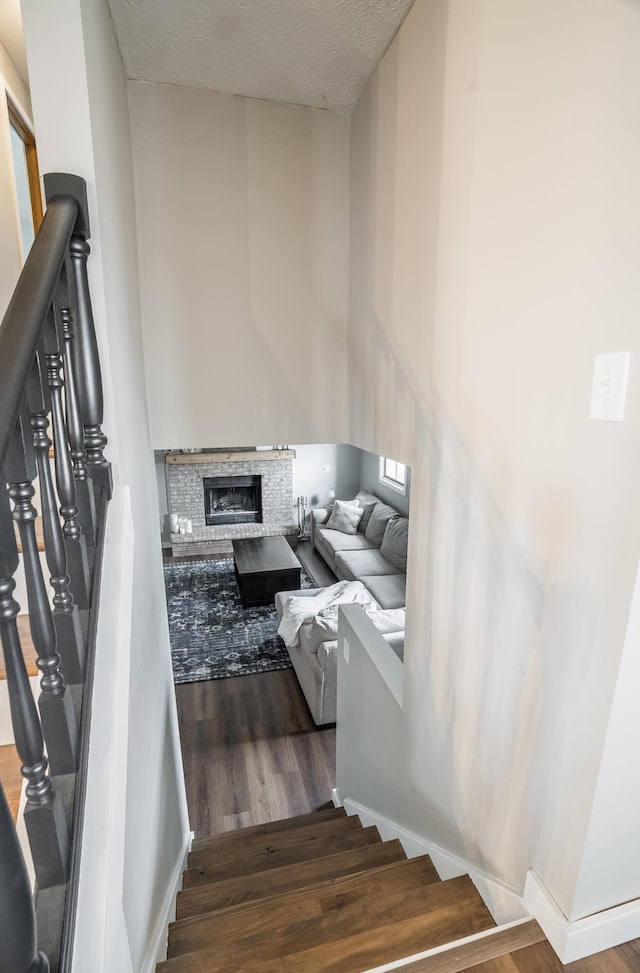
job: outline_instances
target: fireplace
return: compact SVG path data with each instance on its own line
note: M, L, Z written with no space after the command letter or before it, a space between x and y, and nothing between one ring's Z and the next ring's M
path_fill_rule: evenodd
M203 477L205 518L206 525L210 526L214 525L252 523L262 523L262 502L261 475L242 476Z
M205 451L192 453L167 452L165 456L169 497L169 514L192 520L192 531L188 533L171 532L172 551L176 555L192 554L205 556L228 555L232 552L232 539L282 535L293 540L298 536L298 526L293 520L293 465L295 450L246 449ZM237 495L239 486L257 487L256 496L243 499L241 506ZM225 499L221 502L207 495L207 487L221 488ZM236 487L236 497L231 491Z

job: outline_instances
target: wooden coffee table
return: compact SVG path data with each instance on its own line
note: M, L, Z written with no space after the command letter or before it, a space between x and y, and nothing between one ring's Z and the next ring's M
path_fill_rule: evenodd
M277 591L299 589L301 565L285 538L281 536L233 540L234 561L242 605L246 608L271 603Z

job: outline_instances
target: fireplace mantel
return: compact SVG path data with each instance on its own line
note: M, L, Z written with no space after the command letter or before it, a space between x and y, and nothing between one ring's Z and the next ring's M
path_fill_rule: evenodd
M196 453L165 453L165 463L171 465L211 464L216 463L267 461L276 461L291 460L296 458L295 450L251 450L247 451L231 451L225 452L221 451Z

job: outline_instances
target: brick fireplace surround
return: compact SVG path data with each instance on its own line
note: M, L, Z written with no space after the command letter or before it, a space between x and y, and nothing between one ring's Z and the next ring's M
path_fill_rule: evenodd
M165 455L168 477L169 514L192 520L193 534L171 534L172 550L173 555L231 553L233 539L282 535L294 546L297 538L297 527L293 515L293 461L296 455L294 450L244 450L240 451L214 451L184 454L169 451ZM205 518L203 478L215 477L244 476L259 475L262 479L263 523L206 525Z

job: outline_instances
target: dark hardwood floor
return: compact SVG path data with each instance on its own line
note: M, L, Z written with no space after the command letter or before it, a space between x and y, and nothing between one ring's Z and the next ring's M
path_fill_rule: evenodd
M296 551L296 555L318 586L323 587L329 586L336 583L337 579L321 557L314 548L310 540L298 544Z
M335 780L335 727L317 728L313 722L292 669L268 673L180 685L176 687L179 722L191 825L197 837L307 813L329 805Z
M472 967L472 973L640 973L640 941L637 940L566 965L561 963L546 940L502 957ZM415 973L430 973L426 963L423 970L416 964ZM451 973L455 970L462 967L453 967Z

